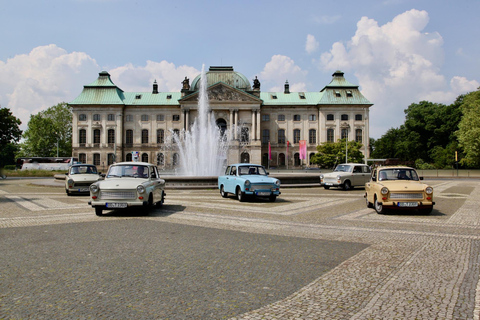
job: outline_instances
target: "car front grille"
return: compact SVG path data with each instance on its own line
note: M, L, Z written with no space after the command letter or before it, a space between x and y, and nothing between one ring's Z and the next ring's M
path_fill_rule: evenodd
M390 199L423 199L423 193L391 193L389 196Z
M99 199L135 199L136 197L136 192L134 191L100 191Z
M94 182L76 182L75 181L74 186L82 187L80 186L87 186L87 187L91 185Z
M252 185L251 187L251 191L260 190L270 190L273 186L274 185L266 184L255 184L257 185Z

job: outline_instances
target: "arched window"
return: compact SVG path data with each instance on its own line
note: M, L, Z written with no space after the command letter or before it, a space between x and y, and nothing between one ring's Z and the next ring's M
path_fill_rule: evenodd
M310 129L309 132L309 144L316 144L316 130L314 129Z
M355 134L355 141L361 143L362 143L362 138L363 134L362 133L362 129L356 129Z
M130 153L127 153L125 157L125 161L130 162L132 161L132 153L128 152Z
M107 164L110 165L114 163L115 161L115 155L113 153L109 153L107 156Z
M356 114L355 116L355 120L358 121L362 121L363 117L362 118L362 114Z
M285 166L285 155L284 153L280 153L278 156L278 161L279 166Z
M109 129L108 132L108 143L110 144L114 144L115 142L115 130L113 129Z
M141 157L141 161L144 162L148 162L148 155L147 153L143 153Z
M327 142L334 142L334 129L330 128L331 129L327 129Z
M93 132L93 143L96 144L100 144L100 140L101 140L100 138L101 134L100 129L95 129Z
M79 132L79 143L81 144L85 144L86 142L86 130L84 129L80 129Z
M348 114L342 114L341 116L341 120L344 121L348 121L349 119L349 118Z
M294 164L295 166L299 166L301 165L301 161L299 153L295 153L294 156Z
M87 117L86 114L79 114L79 121L87 121Z
M142 132L141 139L141 143L144 144L148 144L148 129L143 129Z
M126 140L125 142L126 144L131 146L133 143L133 130L129 129L130 130L126 130L126 136L125 134Z
M334 121L334 114L327 114L327 121Z
M93 156L93 164L97 166L101 165L100 164L100 154L98 153L94 153Z
M84 164L87 163L86 156L86 154L84 153L80 153L79 156L79 162Z
M162 129L157 129L157 144L163 144L164 142L164 130Z
M219 118L216 122L216 124L220 131L222 137L223 136L224 136L227 129L227 125L226 120Z
M293 143L299 143L300 139L300 129L294 129L293 132Z
M279 129L278 132L278 144L285 144L286 142L285 134L285 130L283 129Z
M93 121L100 121L101 119L101 118L100 114L94 114L93 117Z
M164 165L164 155L163 153L159 153L158 155L157 153L157 165L162 166Z
M248 152L243 152L241 155L241 163L249 163L250 161L250 156Z
M270 140L270 130L268 129L263 129L262 132L262 144L268 144Z
M341 139L347 139L347 141L349 137L348 136L348 129L344 128L342 129L341 130Z
M173 156L173 166L177 166L179 163L179 155L176 153L174 153Z

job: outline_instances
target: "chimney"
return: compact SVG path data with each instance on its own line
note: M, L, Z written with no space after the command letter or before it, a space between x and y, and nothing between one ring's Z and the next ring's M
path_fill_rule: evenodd
M288 80L286 80L284 92L285 94L289 94L290 93L289 88Z
M158 85L155 79L153 85L153 89L152 93L154 94L158 94Z

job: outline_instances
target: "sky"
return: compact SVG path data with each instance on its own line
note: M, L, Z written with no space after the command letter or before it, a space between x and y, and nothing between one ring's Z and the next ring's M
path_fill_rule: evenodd
M424 100L451 105L459 95L477 90L480 85L480 0L383 0L344 1L300 0L293 1L247 0L171 1L155 0L0 0L0 106L8 108L22 122L21 129L25 130L31 115L62 102L70 102L80 94L84 85L94 82L102 70L108 71L114 83L126 92L150 92L155 79L161 91L179 91L184 77L192 79L199 74L203 66L232 66L251 81L257 76L261 83L261 91L282 91L286 80L290 83L290 91L319 91L331 82L333 71L342 70L349 82L358 85L363 95L374 104L370 110L370 136L378 140L388 129L399 127L405 120L404 110L411 104Z

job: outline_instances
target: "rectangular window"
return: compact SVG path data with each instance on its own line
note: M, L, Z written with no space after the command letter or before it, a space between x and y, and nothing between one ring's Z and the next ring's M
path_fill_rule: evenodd
M84 129L80 129L79 132L79 143L81 144L85 144L86 142L86 130Z
M334 142L334 129L327 129L327 142Z
M115 130L113 129L109 129L108 132L108 143L111 144L115 143Z
M95 129L94 131L93 142L95 144L99 144L100 142L100 131L99 129Z
M94 154L93 155L93 164L97 166L101 165L100 164L100 154L96 153Z
M356 114L355 116L355 120L358 121L362 121L362 114Z
M87 118L86 114L80 114L79 117L79 121L86 121L87 119Z
M86 154L84 153L80 153L79 156L79 162L81 162L83 164L87 163L86 156Z
M298 115L294 115L293 118L294 121L301 121L301 116L297 114Z
M108 114L107 119L109 121L115 121L115 115L113 114Z
M314 114L310 114L308 117L309 121L316 121L316 115Z
M356 129L356 130L355 134L356 132L355 141L357 142L362 143L362 130L360 129Z
M125 121L128 122L133 122L133 115L126 115Z
M141 115L141 121L149 121L149 116L145 114Z
M332 114L328 114L327 117L327 121L333 121L334 119L334 115Z
M349 119L349 118L348 114L342 114L341 116L341 120L344 121L348 121Z
M285 136L285 131L284 129L280 129L279 131L278 129L278 144L285 144L286 141Z
M316 144L316 130L314 129L310 129L309 132L309 144Z
M300 139L300 131L299 129L295 129L294 131L293 129L293 141L294 139L293 143L299 143Z
M278 116L278 121L285 121L285 115L281 114L279 115Z
M147 129L143 129L142 132L141 138L142 144L148 144L148 131Z
M262 144L268 144L268 143L270 140L270 130L268 129L263 129L262 134Z
M269 116L269 114L263 114L262 117L262 121L266 122L264 121L270 121Z
M93 121L100 121L101 119L101 118L100 114L94 114L93 117Z
M164 115L162 114L158 114L157 117L157 121L164 121L165 119Z
M180 121L180 115L173 115L172 118L173 121Z
M128 145L132 145L133 143L133 130L126 130L126 144Z
M162 129L158 129L157 132L157 143L159 144L163 144L164 142L164 130Z

